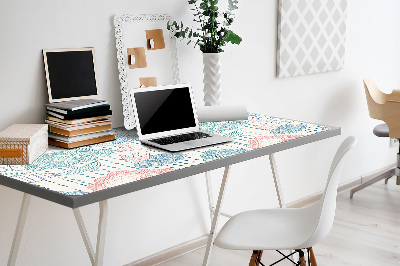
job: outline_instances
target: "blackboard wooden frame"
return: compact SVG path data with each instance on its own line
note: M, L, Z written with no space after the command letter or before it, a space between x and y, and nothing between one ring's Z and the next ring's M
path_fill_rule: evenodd
M94 99L98 98L98 86L96 66L95 51L93 47L88 47L86 48L72 48L50 49L43 49L43 58L45 67L45 71L47 84L49 100L50 103L53 103L67 101L82 99ZM89 95L85 95L73 97L58 98L54 98L51 86L48 60L47 53L51 53L76 52L81 52L83 51L89 51L92 53L93 63L94 78L95 88L95 93Z

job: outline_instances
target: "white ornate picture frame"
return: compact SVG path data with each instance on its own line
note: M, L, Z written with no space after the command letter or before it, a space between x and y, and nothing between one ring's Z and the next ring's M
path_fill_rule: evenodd
M140 78L157 77L157 85L179 84L179 73L176 44L176 39L173 35L167 28L167 22L173 18L170 14L123 14L121 15L115 15L114 20L116 43L120 85L122 100L124 120L124 125L127 130L135 128L134 114L130 102L130 90L136 88L140 87ZM152 50L147 47L149 44L146 38L146 31L151 30L159 30L162 29L165 43L165 47L157 50ZM128 48L136 48L138 47L145 50L146 58L146 67L131 69L132 63L128 55Z

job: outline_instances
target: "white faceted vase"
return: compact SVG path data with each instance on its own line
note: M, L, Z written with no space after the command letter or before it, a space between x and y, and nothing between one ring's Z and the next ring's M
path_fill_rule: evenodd
M203 53L203 63L204 67L203 69L204 77L203 81L204 85L204 102L206 106L219 105L221 104L221 94L220 83L221 85L220 78L221 74L220 69L220 53Z

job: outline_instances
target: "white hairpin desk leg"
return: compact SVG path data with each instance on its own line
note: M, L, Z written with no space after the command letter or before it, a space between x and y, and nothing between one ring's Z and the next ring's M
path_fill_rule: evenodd
M275 158L273 153L269 155L269 159L272 172L276 190L279 204L280 208L286 208L286 205L283 197L283 193L282 190L278 173Z
M286 205L283 196L283 192L281 186L279 177L276 164L275 157L273 153L269 155L269 159L272 172L275 186L279 204L280 208L286 208ZM291 259L294 260L293 254L292 256L291 254ZM293 252L292 250L289 250L289 254Z
M24 193L23 199L21 205L19 216L16 228L12 245L10 253L8 262L7 266L14 266L16 262L18 252L21 240L26 219L30 201L31 195Z
M107 220L108 209L107 200L99 202L100 212L99 216L98 229L97 240L96 253L94 253L89 236L88 236L85 225L83 220L79 209L74 209L73 211L84 242L92 265L97 266L102 266L103 264L104 253L105 241L106 232Z
M82 237L88 254L92 265L94 265L95 261L94 260L94 253L92 245L89 237L82 217L80 212L79 208L75 208L77 209L73 209L74 215L80 231Z
M206 173L205 171L206 187L207 185L208 201L209 203L210 219L212 223L214 210L213 204L214 204L212 188L210 172L208 170Z
M213 242L215 238L215 232L220 214L221 207L227 182L227 179L229 175L230 167L231 166L226 166L224 172L223 178L221 184L220 190L217 203L213 217L211 227L210 234L208 240L205 254L203 262L203 266L207 266L209 263L209 259L210 259Z
M106 200L99 202L100 206L100 210L98 227L97 244L96 251L95 266L102 266L103 264L104 251L105 245L106 229L107 223L108 205L107 200Z

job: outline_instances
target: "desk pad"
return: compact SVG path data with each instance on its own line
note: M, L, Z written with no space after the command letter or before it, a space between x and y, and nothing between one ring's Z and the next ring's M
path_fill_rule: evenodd
M139 141L135 131L130 131L119 129L115 130L116 141L107 142L69 150L49 150L29 165L0 165L0 174L24 182L68 195L81 195L117 186L188 167L231 156L283 142L329 130L330 128L326 126L250 113L248 120L200 123L200 129L233 138L234 142L176 153L166 152L143 145Z

